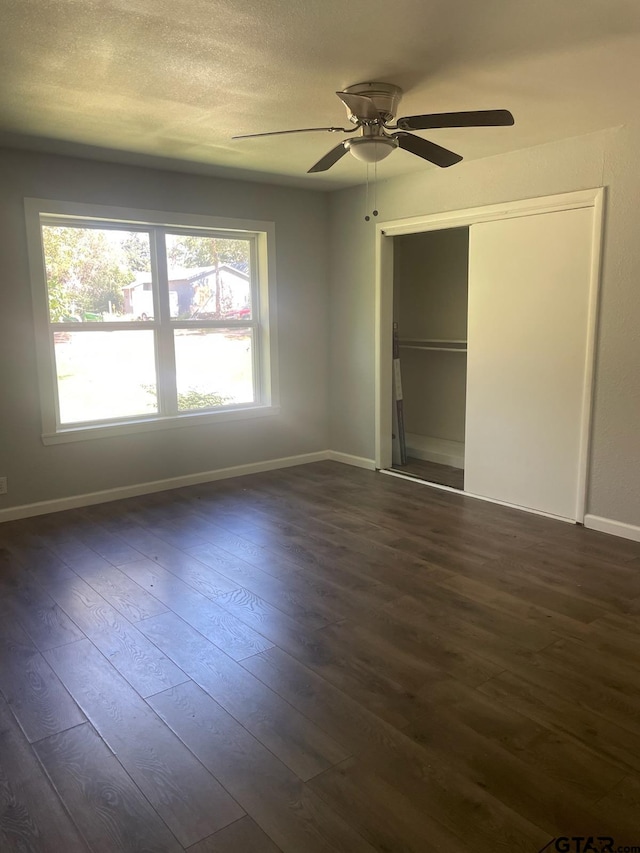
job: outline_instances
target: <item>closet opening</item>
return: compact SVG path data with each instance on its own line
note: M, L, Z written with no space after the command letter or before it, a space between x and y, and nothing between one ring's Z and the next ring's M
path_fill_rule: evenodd
M393 238L393 330L392 471L428 482L464 491L465 423L467 376L467 328L468 304L469 226L401 235Z
M376 344L375 467L386 473L568 521L583 522L585 514L604 190L595 189L383 222L376 224Z

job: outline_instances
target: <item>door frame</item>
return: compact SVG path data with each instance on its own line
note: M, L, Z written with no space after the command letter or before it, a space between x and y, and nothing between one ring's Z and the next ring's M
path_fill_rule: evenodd
M376 223L375 308L375 464L377 469L388 469L392 462L392 334L394 271L393 237L469 226L480 223L581 208L593 208L593 223L590 271L587 341L584 375L585 379L580 432L579 469L575 520L583 523L586 506L588 465L589 459L599 287L601 268L604 203L604 187L598 187L579 191L540 197Z

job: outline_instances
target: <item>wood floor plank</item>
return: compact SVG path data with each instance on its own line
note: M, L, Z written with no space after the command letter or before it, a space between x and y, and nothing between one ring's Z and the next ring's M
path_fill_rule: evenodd
M503 591L524 601L563 615L577 621L589 623L611 611L601 603L592 602L576 597L568 587L562 584L562 575L556 577L554 582L547 582L518 559L522 552L518 556L504 557L487 561L480 566L475 566L470 574L474 580L482 582L494 589Z
M10 624L5 617L0 624L0 689L29 742L34 742L82 723L85 717L53 671L19 626Z
M633 733L640 734L640 696L630 681L626 682L613 672L605 678L600 678L596 666L592 676L581 670L577 670L567 662L553 658L550 648L534 658L530 667L514 667L514 671L539 688L566 700L574 701L577 707L600 716Z
M400 849L409 853L421 853L426 850L436 850L442 853L469 853L477 848L469 847L456 835L434 819L395 788L376 775L363 769L355 758L315 778L312 783L313 790L341 815L355 825L364 837L378 850L385 851ZM402 839L402 847L398 847L398 839Z
M355 565L350 562L310 558L310 552L301 553L279 549L277 538L271 542L271 547L265 547L259 544L269 532L240 515L227 513L221 516L217 513L212 524L204 515L200 516L204 524L214 531L209 537L215 546L287 582L292 581L294 590L300 583L315 583L321 596L328 595L337 596L343 607L354 608L356 600L375 607L382 601L389 601L394 591L380 583L369 571L365 574ZM332 611L337 617L349 615L349 610L337 609L333 606ZM235 532L236 525L240 527L242 535ZM223 524L231 524L227 529Z
M510 672L505 671L482 685L479 690L536 721L567 734L630 773L640 773L640 737L626 729L620 727L591 710L580 707L572 697L563 697Z
M298 620L292 618L282 611L275 608L246 588L239 588L231 592L225 593L217 598L216 603L224 610L242 623L259 633L273 644L279 644L283 646L304 644L309 636L313 636L315 630L319 630L319 626L311 630L302 626ZM321 627L327 627L325 622Z
M537 827L556 837L562 834L575 835L590 824L592 813L591 805L582 794L557 781L546 772L514 755L503 747L462 724L445 709L431 705L426 707L422 717L405 730L406 735L417 742L427 753L431 762L443 764L489 794ZM599 826L604 831L611 832L615 827L610 823Z
M501 669L516 668L522 664L529 665L533 652L521 644L518 632L510 629L508 631L500 630L500 624L494 625L491 619L478 619L472 608L466 612L457 608L455 599L442 607L436 595L435 601L417 600L411 597L403 597L385 608L394 620L398 619L403 622L407 631L411 629L421 633L427 625L431 631L440 632L453 647L463 652L468 651L496 665Z
M312 631L329 623L332 619L321 617L309 604L301 605L288 590L287 585L219 549L205 545L182 554L180 559L165 556L164 563L170 567L169 571L190 587L218 604L231 613L238 616L246 609L248 618L240 620L259 630L263 619L274 619L278 624L288 622L295 631L301 627ZM260 595L266 592L266 599Z
M421 583L415 569L427 570L424 561L375 542L349 528L344 529L318 517L311 505L305 507L304 502L290 496L285 499L273 495L273 488L265 497L263 488L255 492L260 496L259 509L252 511L251 526L244 524L242 528L258 537L260 532L276 534L275 543L280 539L293 545L307 538L314 545L318 539L319 548L315 549L318 556L322 554L321 548L328 548L326 556L330 557L336 554L335 548L341 549L343 554L359 554L366 558L369 577L373 569L394 566L394 580L397 573L402 573L402 579L410 584ZM388 571L381 577L388 581L390 577ZM410 587L404 591L411 592L415 587ZM240 513L236 510L236 519Z
M279 648L275 647L242 661L242 666L249 670L296 708L328 733L354 755L362 754L376 747L393 752L399 739L404 737L398 728L386 722L364 705L352 698ZM433 690L435 685L431 682L428 690Z
M638 840L639 834L637 817L640 812L640 778L628 776L623 779L610 793L599 801L596 807L596 814L597 826L604 825L608 822L612 823L614 827L615 844L619 847L629 847L638 846Z
M154 647L135 626L130 623L89 585L74 573L69 572L60 582L50 583L49 592L60 607L65 611L117 669L142 696L150 695L186 680L184 673Z
M311 571L357 588L364 586L380 585L378 578L372 576L370 569L358 555L350 553L316 537L310 537L300 530L287 530L273 529L247 521L244 515L225 513L219 519L220 524L229 525L230 530L237 532L255 545L271 550L274 554L288 562L292 562L307 571ZM390 587L387 591L387 598L394 593ZM339 564L339 571L335 570Z
M132 560L140 559L140 554L118 535L107 531L103 527L94 524L80 511L74 511L74 515L78 520L75 530L77 537L99 555L110 562L117 565Z
M518 618L523 626L539 626L544 642L549 636L549 631L568 637L582 637L588 632L582 622L559 613L552 609L541 607L529 600L523 600L519 597L510 593L495 589L493 585L472 578L456 575L438 581L439 586L450 589L476 603L480 603L492 613L494 609Z
M242 661L242 666L247 669L325 731L351 754L355 755L369 749L377 743L392 744L399 730L386 722L368 708L366 704L360 703L278 647L274 647Z
M204 517L194 515L197 527L213 546L241 560L233 565L245 578L243 585L270 601L292 602L295 609L309 601L314 611L318 611L328 621L336 621L366 607L375 607L388 600L383 590L376 595L376 589L381 586L374 581L355 580L348 575L344 576L334 573L332 577L317 572L311 573L305 568L220 526L207 521ZM195 556L206 563L207 545L188 550ZM279 596L274 601L270 596L270 591ZM296 615L296 610L292 610L290 615Z
M302 779L306 780L348 757L348 753L312 722L232 659L174 614L166 614L140 623L141 630L218 703Z
M6 853L89 853L89 848L72 822L39 765L36 757L12 716L5 701L0 696L0 849Z
M174 495L170 502L150 505L143 499L138 500L129 517L136 525L164 542L168 545L183 551L191 547L206 543L198 531L189 523L188 514L182 507L178 495Z
M626 613L631 609L633 600L640 595L637 573L625 566L623 575L617 574L604 562L591 562L576 556L571 559L558 549L551 550L535 547L518 554L517 560L519 567L537 582L566 592L580 601L617 613Z
M461 724L504 748L526 763L531 764L566 788L575 792L586 801L594 802L615 786L625 771L614 763L581 742L571 735L532 719L504 704L495 701L488 696L453 679L430 685L418 695L423 705L417 714L421 725L434 706L455 719Z
M243 811L212 776L204 768L87 639L49 651L46 657L100 735L118 758L127 772L183 846L189 846L242 816Z
M95 853L140 853L147 850L156 853L179 853L183 849L124 770L114 755L106 746L89 724L85 723L73 729L40 741L35 749L59 795Z
M151 697L149 702L203 763L220 781L268 836L286 853L371 853L375 849L318 798L289 770L203 691L192 682Z
M279 637L279 646L299 661L353 698L367 706L382 718L399 727L406 725L409 719L404 715L406 704L411 701L410 691L391 673L380 668L374 653L355 644L346 647L340 638L323 629L306 638L300 635Z
M68 557L65 561L78 575L124 617L132 623L166 612L168 608L142 588L116 567L96 554Z
M42 651L82 639L85 635L79 628L50 596L38 589L32 584L23 583L9 594L3 596L6 606L21 625L39 650Z
M214 579L220 575L260 597L272 606L283 611L309 629L314 630L335 620L335 614L327 609L321 596L315 596L312 588L307 587L296 595L295 577L283 581L269 575L250 563L238 558L211 544L206 544L190 548L186 551L214 571Z
M281 853L281 850L251 818L247 816L237 821L206 839L189 848L187 853Z
M518 539L515 534L505 535L501 526L488 533L486 525L478 543L473 538L468 546L460 539L470 525L466 515L464 529L457 527L446 535L437 535L439 522L450 519L454 511L453 501L449 498L446 513L424 515L424 506L417 511L413 504L408 511L397 501L383 503L379 508L367 509L364 505L367 499L358 496L357 500L335 501L334 509L317 514L321 520L328 521L334 526L354 533L373 544L387 547L406 559L420 559L442 569L456 571L463 565L471 568L489 558L495 558L496 551L510 553ZM487 543L489 535L494 547ZM460 502L464 505L466 499L460 498ZM433 519L430 524L426 523L427 518ZM434 502L430 495L426 500Z
M452 839L456 838L459 847L479 853L494 853L498 838L504 850L525 851L539 849L548 840L544 831L513 811L469 780L442 767L430 764L430 756L407 740L403 754L397 753L392 756L374 751L316 777L308 785L344 816L355 808L361 813L364 825L376 827L378 818L372 813L383 813L394 828L394 834L410 845L407 849L425 849L418 846L409 833L421 828L417 815L424 815L422 826L426 824L444 849L450 849ZM464 818L473 813L473 822ZM347 786L343 785L341 778L347 777ZM439 824L442 828L438 836L436 828ZM365 794L364 803L360 798L363 790Z
M542 656L574 671L581 672L588 670L592 677L600 686L618 691L632 701L636 700L640 701L640 692L637 688L636 680L640 680L640 659L634 655L627 660L615 650L612 654L607 656L606 662L593 658L593 646L589 643L580 643L570 639L563 638L545 649Z
M237 661L270 647L274 644L213 601L190 587L171 572L167 571L150 559L144 559L140 561L128 563L121 568L129 577L152 594L169 607L185 621L209 639Z
M409 689L418 690L424 683L432 680L440 672L457 678L461 681L476 686L501 671L503 667L485 659L468 648L461 648L440 632L407 625L384 610L356 624L349 620L329 627L321 633L323 637L329 637L349 643L349 647L367 649L374 655L379 669Z

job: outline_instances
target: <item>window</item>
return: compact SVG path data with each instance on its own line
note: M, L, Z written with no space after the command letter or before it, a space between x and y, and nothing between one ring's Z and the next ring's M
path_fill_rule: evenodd
M269 223L224 222L210 218L64 204L30 199L26 203L45 443L82 439L110 434L264 415L275 411L273 289L267 254L272 257L273 226Z

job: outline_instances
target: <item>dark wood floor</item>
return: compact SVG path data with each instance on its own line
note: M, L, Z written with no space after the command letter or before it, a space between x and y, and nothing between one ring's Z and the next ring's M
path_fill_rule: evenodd
M405 465L393 464L392 469L409 476L428 482L446 486L460 490L464 489L464 471L463 469L419 459L409 456Z
M619 845L640 843L640 545L379 474L328 462L5 524L0 527L0 850L61 853L133 851L211 853L388 853L438 851L445 853L535 853L557 836L610 835Z

